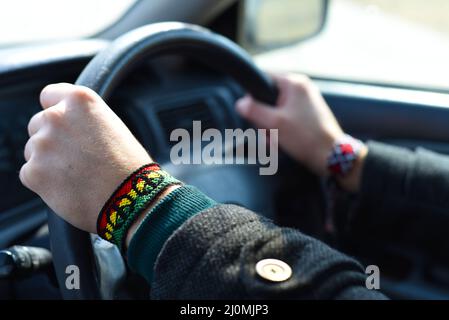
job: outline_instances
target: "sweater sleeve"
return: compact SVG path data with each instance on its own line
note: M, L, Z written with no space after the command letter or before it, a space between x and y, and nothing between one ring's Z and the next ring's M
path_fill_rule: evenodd
M347 220L348 228L353 237L362 238L374 238L378 241L388 241L392 239L424 247L433 251L438 248L445 253L449 250L449 241L446 236L449 225L449 157L434 153L424 149L420 148L415 151L386 145L381 143L368 142L369 152L363 170L360 191L355 205Z
M365 285L366 276L361 265L351 258L332 249L319 241L309 237L296 230L278 227L270 221L246 209L233 205L217 205L196 189L191 188L189 192L179 191L178 195L163 200L164 203L155 207L138 229L130 244L128 255L128 261L131 268L146 278L152 284L151 297L155 299L358 299L385 299L381 293L367 289ZM255 267L258 262L267 258L281 260L291 267L293 275L284 281L278 282L271 282L259 276ZM153 231L169 224L170 234L168 238ZM153 225L155 216L165 217L158 227ZM161 239L166 239L160 249L154 243L161 244Z
M144 277L151 284L153 277L153 266L162 247L171 234L187 220L192 216L201 211L216 205L216 202L206 196L193 186L183 186L174 190L167 196L162 199L147 215L137 229L129 245L128 252L128 261L131 269Z

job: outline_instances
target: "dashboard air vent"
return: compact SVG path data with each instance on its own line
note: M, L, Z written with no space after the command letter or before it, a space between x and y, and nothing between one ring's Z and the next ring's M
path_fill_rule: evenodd
M158 111L158 116L162 127L166 135L168 142L170 137L171 132L176 129L181 128L186 129L192 136L193 125L193 121L201 121L201 127L202 131L211 128L218 128L213 115L207 104L200 102L201 103L190 104L190 105ZM170 144L174 144L176 142L170 142Z

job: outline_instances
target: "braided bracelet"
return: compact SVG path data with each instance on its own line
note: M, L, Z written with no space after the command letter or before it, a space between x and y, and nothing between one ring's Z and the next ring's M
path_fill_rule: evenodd
M111 196L105 204L100 212L97 222L97 232L100 237L115 244L122 250L128 230L132 224L142 211L146 209L157 196L167 187L174 184L181 184L181 182L162 170L157 163L151 163L141 167L135 171L127 178L122 183Z
M346 134L344 137L335 143L331 152L327 160L327 165L329 173L334 176L338 176L342 177L346 175L350 172L354 165L360 153L362 146L362 142Z

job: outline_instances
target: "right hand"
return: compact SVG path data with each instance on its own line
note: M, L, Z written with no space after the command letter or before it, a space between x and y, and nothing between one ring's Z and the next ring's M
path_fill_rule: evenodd
M46 203L51 208L64 219L76 227L92 233L96 233L96 220L103 205L118 185L132 172L139 167L152 161L150 156L125 125L97 94L88 88L62 83L47 86L41 93L40 100L44 110L33 116L28 126L30 138L25 147L25 162L20 172L20 179L24 185L39 195Z
M336 140L340 139L344 134L332 112L316 87L306 76L293 74L285 76L273 76L278 86L280 93L276 107L268 106L261 103L248 96L242 98L236 103L236 108L240 115L261 128L279 129L279 144L288 154L317 174L323 176L327 176L327 159Z

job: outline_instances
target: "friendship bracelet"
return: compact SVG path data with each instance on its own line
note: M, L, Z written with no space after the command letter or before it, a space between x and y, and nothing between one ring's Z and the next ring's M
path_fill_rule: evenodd
M362 146L362 142L346 134L344 137L335 143L331 152L327 160L327 168L330 174L334 176L344 177L350 172L359 156Z
M122 183L115 191L105 204L100 212L97 222L97 232L99 236L106 240L115 244L122 250L128 230L132 224L136 219L164 189L171 185L182 183L163 170L157 163L151 163L141 167L135 171L127 178Z
M325 186L326 201L325 220L325 230L330 237L335 237L337 229L335 225L335 209L339 187L337 179L347 176L350 173L359 157L363 144L361 141L354 138L349 135L342 136L342 138L335 142L332 150L327 160L327 168L330 175L327 179Z

